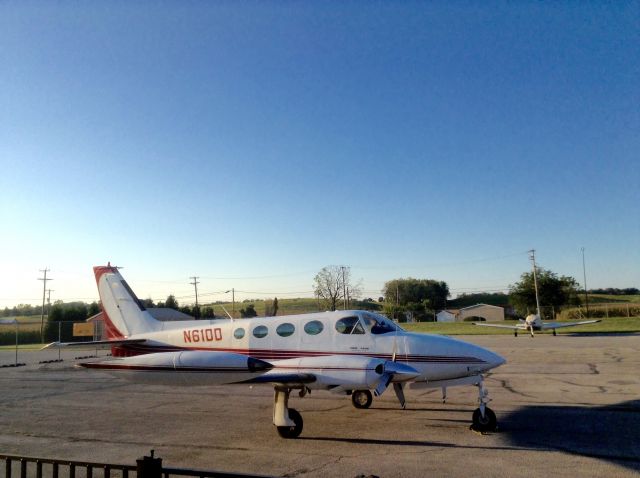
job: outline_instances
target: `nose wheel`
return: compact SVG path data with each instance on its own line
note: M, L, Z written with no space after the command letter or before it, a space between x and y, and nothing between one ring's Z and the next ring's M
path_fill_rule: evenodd
M495 432L497 429L497 419L495 413L489 408L485 406L484 413L484 417L479 407L474 412L472 418L472 428L477 431L482 432Z
M485 387L483 377L477 384L479 393L479 407L473 412L472 419L472 429L479 432L495 432L497 429L497 419L495 413L490 408L486 406L490 400L488 397L488 391Z

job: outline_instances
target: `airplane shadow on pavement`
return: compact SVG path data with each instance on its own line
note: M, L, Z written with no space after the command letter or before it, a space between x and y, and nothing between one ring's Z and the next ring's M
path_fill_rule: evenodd
M640 470L640 399L601 407L561 406L525 406L507 414L499 414L499 433L512 445L519 448L558 451L610 461L633 470Z
M580 406L525 406L508 413L498 413L499 430L494 434L501 439L502 444L488 443L484 446L474 445L457 445L453 443L409 440L321 437L302 436L301 440L315 440L391 446L416 446L420 447L498 449L511 450L518 449L561 452L608 461L635 471L640 471L640 399L602 407Z

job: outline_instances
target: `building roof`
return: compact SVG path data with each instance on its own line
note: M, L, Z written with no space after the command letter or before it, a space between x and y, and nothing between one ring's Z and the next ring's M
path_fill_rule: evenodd
M465 307L459 310L467 310L482 307L488 307L498 309L504 309L503 307L486 304L476 304L474 305Z

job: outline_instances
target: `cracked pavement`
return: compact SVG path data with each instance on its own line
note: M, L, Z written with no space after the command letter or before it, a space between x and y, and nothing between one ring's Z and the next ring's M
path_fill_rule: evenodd
M353 409L349 397L316 391L302 400L293 393L289 404L304 416L304 429L299 440L280 440L271 422L273 390L266 386L231 386L180 388L131 384L93 370L75 368L73 355L64 355L61 363L37 364L47 352L21 353L25 367L0 369L0 452L54 458L134 464L136 459L154 449L166 466L229 471L291 477L308 477L374 475L382 477L420 477L429 474L456 476L565 476L638 476L640 464L640 335L594 336L537 334L533 339L528 336L480 336L463 338L504 355L508 363L491 373L485 383L501 428L496 433L483 435L469 431L471 415L476 406L477 390L473 387L448 388L446 404L441 403L441 390L407 391L407 410L401 410L392 392L375 399L370 410ZM0 363L12 362L13 352L1 351Z

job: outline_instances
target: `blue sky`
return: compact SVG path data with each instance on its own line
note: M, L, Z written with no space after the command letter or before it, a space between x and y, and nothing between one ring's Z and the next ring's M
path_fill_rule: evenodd
M123 273L139 296L163 300L170 292L190 302L189 276L200 275L200 291L209 293L236 288L240 298L310 296L314 274L327 264L348 264L368 296L377 297L386 280L410 276L445 280L453 292L504 289L531 268L526 251L535 247L541 266L582 281L582 246L585 250L589 287L640 287L640 47L640 3L632 2L582 4L525 2L138 2L3 2L0 6L0 220L1 306L37 302L42 293L39 269L50 267L52 299L97 298L91 267L108 261L125 267Z

